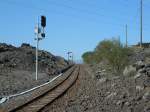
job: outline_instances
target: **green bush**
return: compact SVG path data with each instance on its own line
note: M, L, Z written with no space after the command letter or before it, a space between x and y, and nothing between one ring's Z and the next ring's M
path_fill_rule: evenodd
M128 55L130 51L130 49L123 46L118 40L114 39L112 40L104 40L99 43L93 52L88 52L84 54L83 54L82 58L83 57L84 62L88 63L95 62L93 63L98 63L102 61L103 60L107 60L111 66L115 73L116 72L120 72L124 69L127 64L128 66Z
M94 63L94 59L93 61L94 57L94 52L85 52L82 56L84 62L90 64L90 63Z

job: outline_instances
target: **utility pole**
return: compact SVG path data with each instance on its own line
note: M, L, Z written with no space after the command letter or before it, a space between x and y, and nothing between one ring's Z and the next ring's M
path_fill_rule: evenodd
M121 45L120 34L118 37L119 47Z
M141 7L140 11L141 13L140 20L140 47L142 47L142 43L143 35L143 0L141 0L141 4L140 2L141 6Z
M125 27L126 31L126 47L128 47L128 27L126 23L126 29Z

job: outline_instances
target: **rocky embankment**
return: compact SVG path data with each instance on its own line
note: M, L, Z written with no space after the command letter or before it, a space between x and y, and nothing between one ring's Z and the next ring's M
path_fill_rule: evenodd
M41 50L39 50L39 70L38 81L35 80L35 47L33 47L28 44L23 44L19 47L11 46L13 45L8 45L4 43L0 43L0 96L3 96L16 93L30 88L43 83L47 81L51 78L58 74L60 71L68 66L68 62L64 59L61 57L52 55L51 53Z
M102 95L101 98L105 98L100 102L105 106L103 108L104 112L146 112L150 112L150 64L145 64L144 62L140 61L138 61L138 62L132 65L131 65L124 70L124 73L116 76L108 76L108 73L104 70L95 72L96 76L96 83L99 93Z
M85 66L84 69L85 73L79 75L79 77L75 85L71 88L59 99L55 101L43 110L42 112L150 112L150 68L149 57L146 53L142 51L142 53L140 52L134 55L132 55L132 64L125 68L126 69L122 72L124 73L117 74L113 73L110 68L109 65L102 63L95 65Z

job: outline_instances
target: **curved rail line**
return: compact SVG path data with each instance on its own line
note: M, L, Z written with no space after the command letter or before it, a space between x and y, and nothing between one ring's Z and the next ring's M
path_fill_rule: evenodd
M47 105L51 103L66 91L74 84L77 79L78 75L79 75L79 71L80 67L81 66L77 65L71 68L67 71L66 72L62 77L54 82L47 91L43 91L43 93L40 92L42 91L36 91L35 90L34 95L30 95L33 97L31 99L27 99L23 98L25 100L27 100L20 104L19 102L21 101L17 100L14 100L7 104L6 105L8 106L3 106L5 107L0 110L4 110L1 112L37 112L39 111Z
M74 65L71 65L65 68L60 71L59 71L56 73L60 75L58 75L52 79L45 83L38 86L36 86L32 88L27 90L20 93L10 95L2 97L0 100L0 105L4 103L10 99L14 97L17 97L27 93L32 92L32 91L44 86L49 84L55 80L63 75L64 72L65 74L65 70L66 71L72 67Z

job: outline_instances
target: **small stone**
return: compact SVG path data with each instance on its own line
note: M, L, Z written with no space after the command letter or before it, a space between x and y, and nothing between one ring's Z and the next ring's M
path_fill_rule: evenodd
M144 100L146 101L150 101L150 92L146 92L143 97Z
M141 77L142 74L141 73L137 73L134 77L134 79L136 79L140 77Z
M112 98L118 94L115 92L110 94L105 98L107 99Z
M120 100L115 104L119 105L123 102Z
M150 67L145 67L146 69L146 71L150 71Z
M145 65L142 61L138 61L136 64L136 70L137 70L141 69L145 67Z
M148 70L147 72L146 70L146 74L149 78L150 76L150 70Z
M144 112L150 112L150 107L145 107L144 110Z
M103 71L97 71L96 74L99 74Z
M138 96L134 99L137 101L143 100L142 99L142 96ZM139 102L136 103L138 104Z
M123 75L126 76L131 76L135 75L136 72L136 68L130 65L131 66L126 67L123 72Z
M109 79L105 78L103 78L99 80L99 83L103 83L107 81Z
M126 107L127 106L128 106L132 105L128 102L125 102Z
M121 106L122 109L125 103L124 101L119 100L116 104L119 106Z
M145 68L150 68L150 63L149 63L145 65Z
M145 90L144 89L144 87L140 86L136 86L136 90L139 91Z
M150 78L147 78L143 83L144 86L146 87L150 87Z
M141 73L146 73L146 69L144 67L143 69L139 69L138 72Z
M101 75L100 74L96 74L96 79L101 79Z

